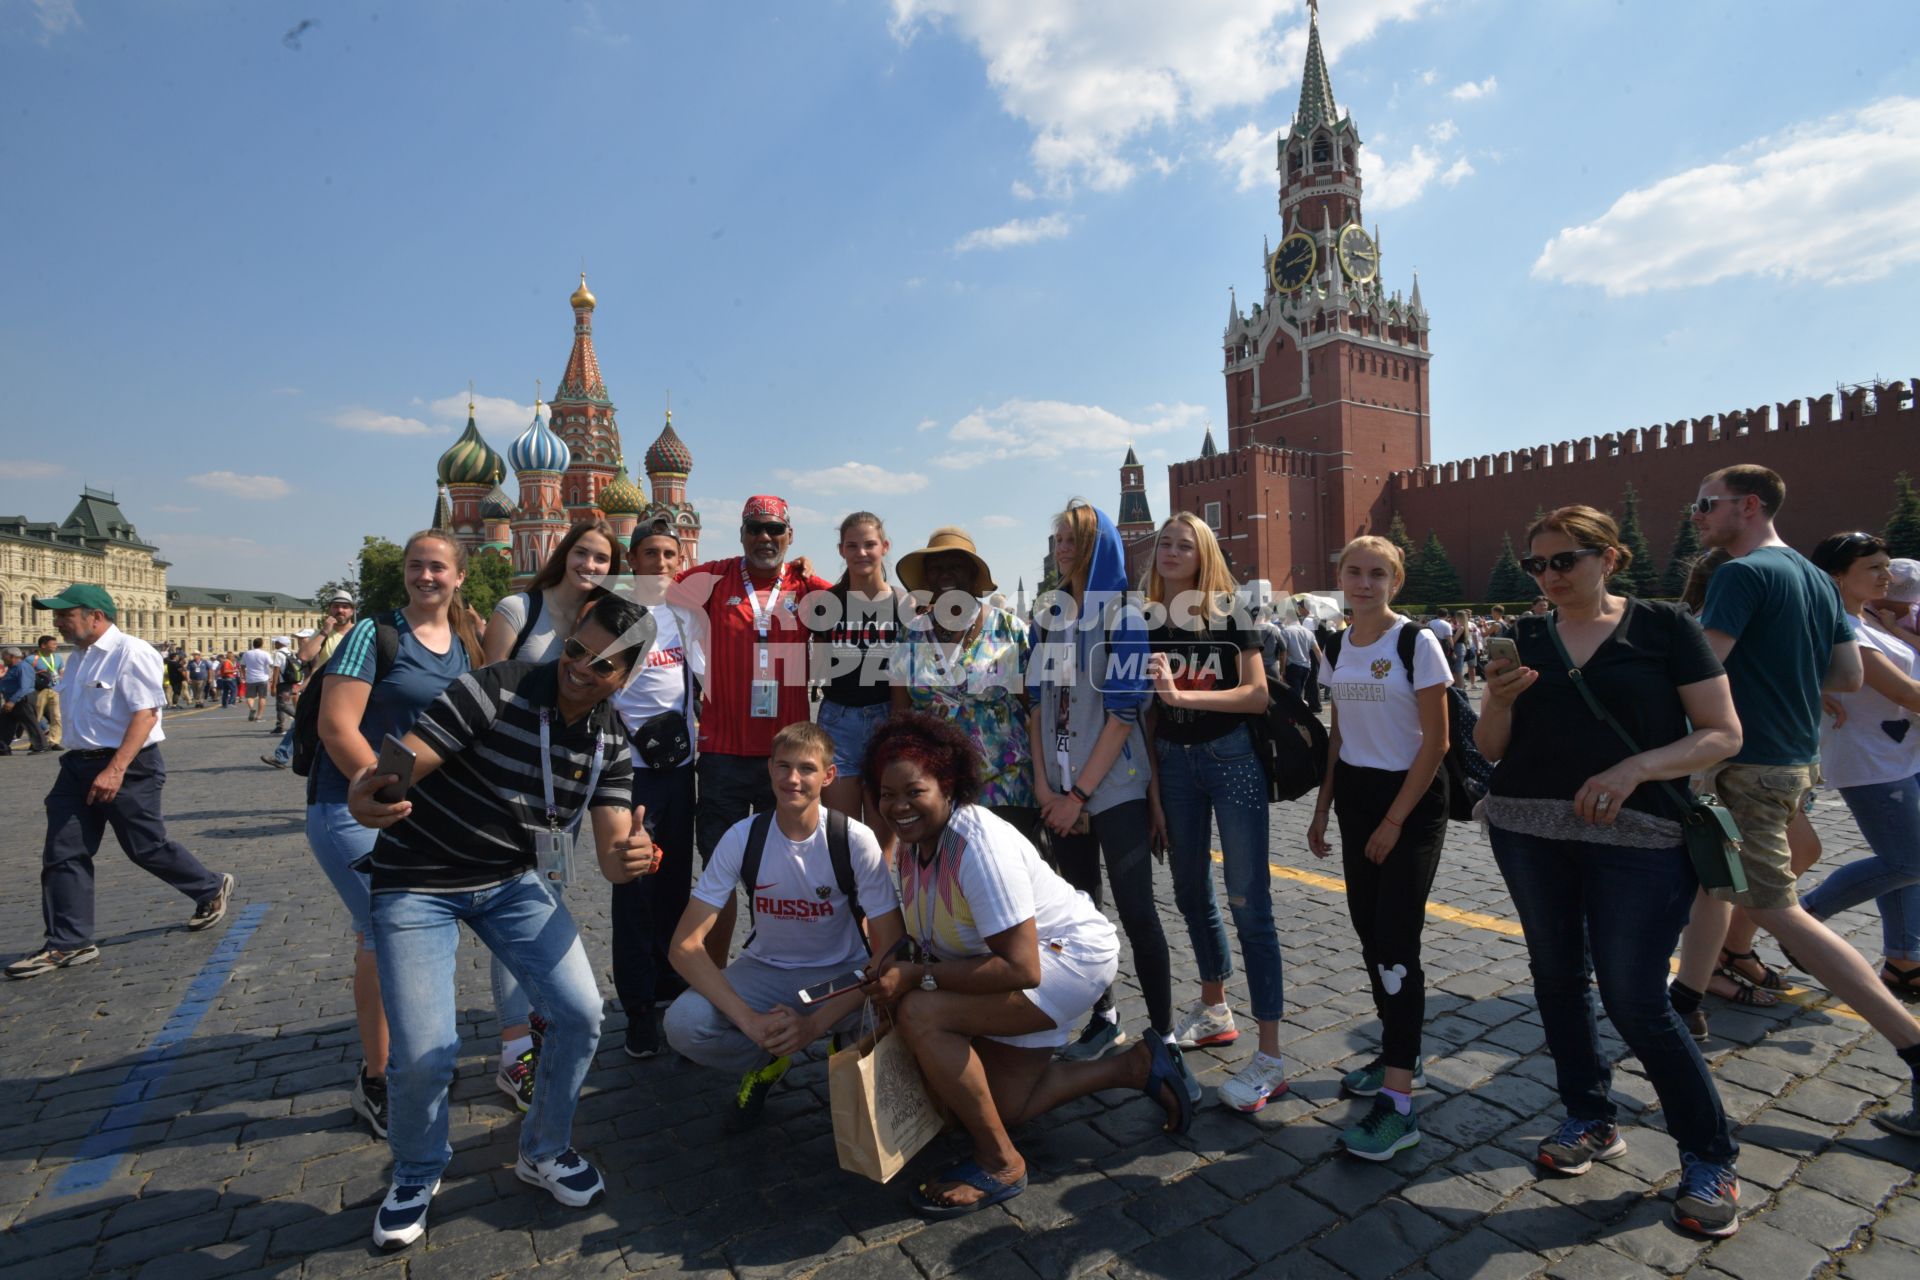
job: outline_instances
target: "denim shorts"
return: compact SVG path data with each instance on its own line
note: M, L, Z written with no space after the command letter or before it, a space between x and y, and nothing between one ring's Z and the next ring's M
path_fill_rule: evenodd
M371 899L369 874L352 869L352 864L370 853L377 839L378 831L360 825L350 814L346 804L321 802L309 806L307 812L307 836L314 855L350 915L352 931L361 939L361 949L371 951L374 947L369 921Z
M867 746L874 732L891 714L891 704L883 703L865 707L853 707L822 700L816 721L833 739L833 765L840 778L859 778Z

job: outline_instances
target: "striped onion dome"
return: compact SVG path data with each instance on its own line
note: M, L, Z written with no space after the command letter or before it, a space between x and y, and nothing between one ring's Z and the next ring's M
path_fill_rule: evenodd
M638 514L646 504L646 498L631 479L621 458L614 478L599 493L597 504L603 513L610 515Z
M534 419L530 425L510 446L508 452L509 464L516 474L533 471L565 472L571 463L571 454L568 445L550 429L541 411L542 406L536 404Z
M511 520L516 514L515 506L497 482L482 501L479 510L482 520Z
M502 460L481 435L477 428L471 405L465 431L439 459L437 469L438 478L442 484L486 484L492 481L504 465Z
M674 430L671 419L671 411L667 411L664 429L646 452L644 461L646 473L650 475L665 473L688 473L692 468L691 452Z

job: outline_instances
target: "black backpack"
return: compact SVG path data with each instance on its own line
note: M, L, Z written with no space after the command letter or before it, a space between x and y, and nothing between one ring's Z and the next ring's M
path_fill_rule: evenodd
M527 615L504 659L510 661L517 659L520 650L534 629L543 612L543 592L536 589L527 591L528 600Z
M1494 767L1479 751L1473 740L1473 732L1478 720L1464 692L1456 684L1447 686L1449 743L1443 762L1449 785L1448 817L1453 821L1468 822L1473 820L1473 808L1487 794ZM1409 620L1402 626L1396 642L1397 655L1410 683L1414 680L1415 650L1421 625ZM1335 634L1323 650L1329 670L1336 668L1345 632Z
M297 776L311 776L321 749L318 729L323 679L337 650L316 669L301 692L295 707L292 750L290 767ZM396 660L399 643L398 629L389 622L376 620L375 667L374 684L385 678Z
M856 927L866 918L860 905L851 857L848 817L842 812L824 808L828 845L835 881L851 906ZM741 882L746 891L750 921L753 914L753 895L768 836L775 816L770 812L761 812L753 817L741 866Z
M1303 700L1286 685L1280 665L1275 660L1264 663L1267 681L1268 705L1265 713L1247 717L1255 749L1267 779L1269 803L1295 800L1320 786L1325 778L1329 745L1328 731Z

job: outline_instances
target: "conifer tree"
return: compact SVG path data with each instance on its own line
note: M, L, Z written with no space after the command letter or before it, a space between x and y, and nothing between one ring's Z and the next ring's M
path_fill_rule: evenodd
M1890 554L1895 558L1920 558L1920 494L1916 493L1911 475L1903 471L1894 478L1896 503L1888 518L1883 535Z
M1660 582L1662 596L1678 598L1683 591L1694 560L1699 556L1701 549L1690 508L1684 508Z
M1401 551L1404 560L1410 572L1415 554L1415 549L1408 533L1402 517L1396 512L1385 537Z
M1407 582L1402 594L1407 601L1429 607L1462 601L1464 594L1460 581L1436 533L1430 529L1426 542L1413 557L1409 567Z
M1487 601L1496 603L1518 601L1530 598L1534 592L1532 582L1519 565L1510 534L1503 534L1502 551L1492 571L1487 588Z
M1640 523L1638 508L1638 497L1633 485L1629 481L1624 492L1619 526L1622 545L1631 553L1631 562L1624 572L1615 577L1620 588L1630 594L1643 597L1651 595L1658 584L1659 578L1651 560L1650 549Z

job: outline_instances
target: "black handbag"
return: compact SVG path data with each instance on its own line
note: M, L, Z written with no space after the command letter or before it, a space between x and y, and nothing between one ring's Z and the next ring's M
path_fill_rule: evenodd
M1685 846L1702 886L1709 889L1728 889L1736 893L1746 892L1747 884L1741 859L1741 835L1731 814L1712 796L1682 791L1669 780L1660 780L1657 785L1684 815L1681 819ZM1573 664L1554 620L1549 614L1545 627L1572 683L1596 718L1606 723L1634 756L1642 750L1619 722L1603 706L1586 683L1583 672Z

